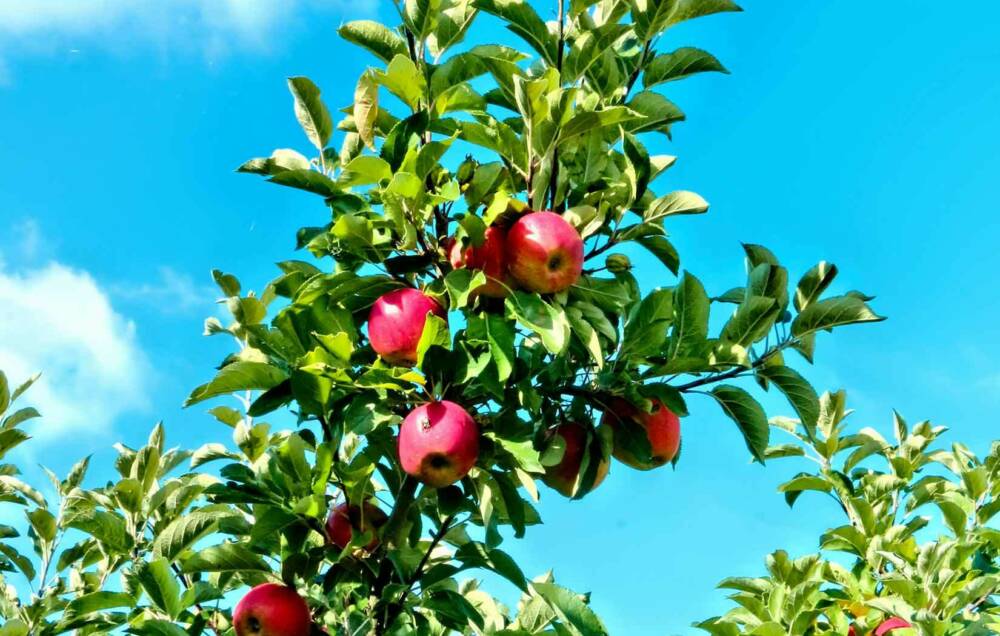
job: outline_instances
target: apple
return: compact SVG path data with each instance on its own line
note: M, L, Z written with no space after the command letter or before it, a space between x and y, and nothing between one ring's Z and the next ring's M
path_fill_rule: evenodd
M372 531L373 535L371 541L363 548L370 553L379 545L379 538L373 534L388 520L386 513L371 503L366 501L362 506L349 504L345 502L335 507L331 512L326 523L326 530L331 544L342 549L350 543L355 530L362 533Z
M237 636L309 636L312 622L310 611L305 601L294 589L275 583L265 583L252 588L236 605L233 615L233 624Z
M537 293L554 293L567 289L579 279L582 271L584 251L583 241L576 229L560 215L549 211L529 213L521 217L509 230L506 242L506 254L508 266L513 277L524 287Z
M588 427L575 422L569 422L559 425L554 431L554 435L562 438L565 448L562 458L558 464L545 467L545 473L542 478L543 482L561 494L567 497L573 497L573 490L585 455L588 451ZM609 458L602 457L599 464L591 487L588 492L597 488L604 481L610 466Z
M624 448L614 447L613 456L626 465L641 470L650 470L668 463L676 456L680 446L680 419L658 400L654 400L654 410L647 414L621 398L612 401L610 409L605 412L602 422L614 429L619 422L628 419L644 428L652 450L651 459L646 463Z
M509 294L510 282L505 251L506 233L501 227L491 226L485 230L483 243L477 247L469 246L463 249L462 242L451 238L446 246L450 263L454 269L467 268L471 270L480 270L487 276L487 282L471 292L494 298L504 298Z
M479 451L479 427L473 418L458 404L448 401L428 403L417 407L406 416L401 424L398 441L398 454L403 470L426 485L435 488L442 488L461 480L476 463Z
M893 617L881 623L874 631L874 636L883 636L897 629L913 627L912 625L903 619L898 617Z
M432 314L447 320L447 313L436 301L419 290L412 288L402 288L385 294L378 298L370 311L368 329L369 340L374 351L391 364L412 365L417 362L417 347L423 331L427 315Z

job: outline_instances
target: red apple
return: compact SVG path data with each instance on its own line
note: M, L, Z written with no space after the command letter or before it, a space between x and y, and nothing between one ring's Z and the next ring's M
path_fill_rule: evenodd
M913 627L912 625L903 619L898 617L893 617L881 623L874 631L874 636L883 636L897 629Z
M326 523L326 528L330 543L341 549L345 548L350 542L356 529L359 533L372 532L373 536L370 542L363 548L371 553L379 544L378 536L374 536L375 531L389 519L384 511L369 502L365 502L363 506L351 505L343 503L335 507L331 512Z
M461 242L451 238L446 246L450 263L454 269L466 268L473 270L480 270L487 276L487 282L475 289L472 293L501 299L508 295L511 284L505 253L506 233L502 228L491 226L485 230L484 243L477 247L470 246L463 248Z
M312 622L310 611L305 601L294 589L276 583L265 583L252 588L237 604L233 614L233 624L237 636L309 636Z
M398 452L402 468L427 486L441 488L452 484L463 478L476 463L479 450L479 428L471 416L459 405L449 401L427 403L416 408L408 414L401 424L398 442Z
M575 228L561 216L553 212L544 211L530 213L523 216L512 226L507 235L506 247L507 263L513 277L527 289L540 293L555 293L566 289L573 285L581 275L583 263L583 241Z
M602 422L613 429L621 421L627 419L633 421L644 428L652 450L651 459L646 463L624 448L615 447L613 454L616 459L629 466L641 470L649 470L663 465L671 461L676 455L680 446L680 419L658 400L654 400L654 409L652 413L646 413L622 399L614 399L611 405L611 409L605 413Z
M417 361L417 348L428 313L447 320L447 313L434 299L414 288L402 288L385 294L376 300L369 315L368 334L371 345L375 352L391 364L412 365Z
M849 629L848 636L856 636L856 631L854 626L853 625L849 627Z
M588 450L587 443L587 427L575 422L569 422L556 427L554 434L563 439L565 447L564 453L559 463L555 465L545 467L545 473L542 479L546 484L566 497L572 497L575 483L580 472L582 462ZM602 457L598 466L590 491L595 489L604 481L610 466L610 460Z

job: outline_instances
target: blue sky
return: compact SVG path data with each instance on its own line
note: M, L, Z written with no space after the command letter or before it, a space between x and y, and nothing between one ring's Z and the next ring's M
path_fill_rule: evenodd
M216 310L208 273L213 266L238 274L246 286L260 289L275 273L272 263L290 257L296 227L317 222L324 212L312 199L232 172L243 160L282 147L308 148L293 117L284 77L305 74L318 82L332 107L345 106L368 59L333 34L339 22L391 9L390 2L199 2L171 0L152 12L131 2L54 1L34 6L0 0L0 165L0 365L16 380L38 369L47 375L32 396L46 414L22 459L64 472L80 455L95 452L93 484L108 476L112 442L140 443L156 419L165 419L169 441L191 447L229 435L200 410L182 411L180 403L228 350L228 343L200 336L202 319ZM820 337L816 367L804 370L819 388L847 388L857 424L887 428L892 406L912 419L932 418L981 453L993 438L1000 399L1000 287L996 275L1000 157L999 6L986 3L950 12L931 2L774 2L746 0L745 13L701 20L676 29L664 46L698 45L714 52L734 74L697 78L667 88L690 118L655 149L681 157L660 188L693 189L713 203L709 216L681 219L671 228L685 265L717 294L742 281L741 241L766 244L797 274L823 258L841 267L840 291L857 288L879 296L873 306L891 320ZM568 503L547 491L542 507L545 524L507 547L532 575L553 567L560 582L593 593L593 604L615 634L689 634L691 623L729 607L714 585L724 576L759 573L764 555L782 546L797 554L815 551L818 534L836 519L826 503L803 498L791 513L774 487L799 468L793 463L750 466L742 441L713 404L692 398L684 429L684 457L678 469L636 473L616 464L608 481L585 501ZM639 274L650 286L673 284L661 267L642 259ZM771 399L771 412L788 412L781 400Z

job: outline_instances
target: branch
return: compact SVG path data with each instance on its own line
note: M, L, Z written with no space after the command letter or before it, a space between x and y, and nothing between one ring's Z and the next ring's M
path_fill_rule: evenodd
M408 475L403 479L395 499L393 510L382 531L382 542L380 548L382 553L376 580L372 588L371 596L377 611L382 605L382 595L391 578L393 566L391 560L387 554L388 548L395 548L399 542L399 533L410 507L414 501L418 481ZM373 634L384 634L388 625L388 612L376 615Z
M406 599L413 587L421 577L433 551L451 528L451 525L457 513L453 513L447 517L433 537L429 546L414 572L408 580L406 585L396 602L389 607L385 624L387 627L392 625L402 611Z
M772 357L789 346L794 341L788 340L778 345L777 345L766 352L754 361L749 369L742 367L736 367L723 373L713 375L698 379L688 383L674 387L679 391L686 392L699 387L728 379L734 378L745 372L754 370L762 366Z

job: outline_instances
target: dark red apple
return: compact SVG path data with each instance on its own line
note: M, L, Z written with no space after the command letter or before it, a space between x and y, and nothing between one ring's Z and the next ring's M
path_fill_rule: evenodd
M401 424L398 442L398 453L403 470L429 487L440 488L453 484L463 478L476 463L479 450L479 427L467 411L454 402L440 401L421 405L409 413Z
M587 445L588 427L575 422L569 422L559 426L554 430L554 435L562 438L565 448L562 458L558 464L545 467L545 473L542 479L547 485L566 497L572 497L575 484L580 471L583 460L588 449ZM595 489L604 481L610 466L610 460L602 457L596 473L590 491Z
M525 288L540 293L554 293L570 288L579 278L582 271L584 250L583 241L575 228L561 216L553 212L544 211L530 213L521 217L509 230L506 243L507 262L511 274Z
M386 513L371 503L366 501L362 506L341 503L332 510L326 522L326 529L330 542L335 546L342 549L350 543L355 531L362 533L372 532L373 536L370 542L363 548L371 553L379 544L378 537L373 535L388 519Z
M625 400L616 399L612 401L610 411L605 412L602 422L613 429L623 420L627 419L640 425L645 431L652 450L651 459L647 462L640 459L626 449L615 446L613 453L614 457L626 465L641 470L650 470L670 462L676 455L680 446L680 419L658 400L654 400L654 410L650 413L645 413Z
M233 624L237 636L309 636L312 622L310 611L305 601L294 589L275 583L265 583L252 588L237 604L233 614Z
M483 243L477 247L470 246L463 248L461 242L450 238L447 246L449 261L454 269L465 268L482 271L487 278L487 282L475 289L472 293L497 298L505 298L509 293L511 282L507 265L505 249L506 243L506 232L501 228L491 225L485 232Z
M385 294L376 300L369 314L368 332L369 340L374 351L391 364L411 365L417 362L417 347L423 330L427 315L432 314L447 320L447 313L436 301L419 290L411 288L403 288Z
M874 631L874 636L883 636L897 629L913 627L912 625L903 619L898 617L893 617L881 623Z

